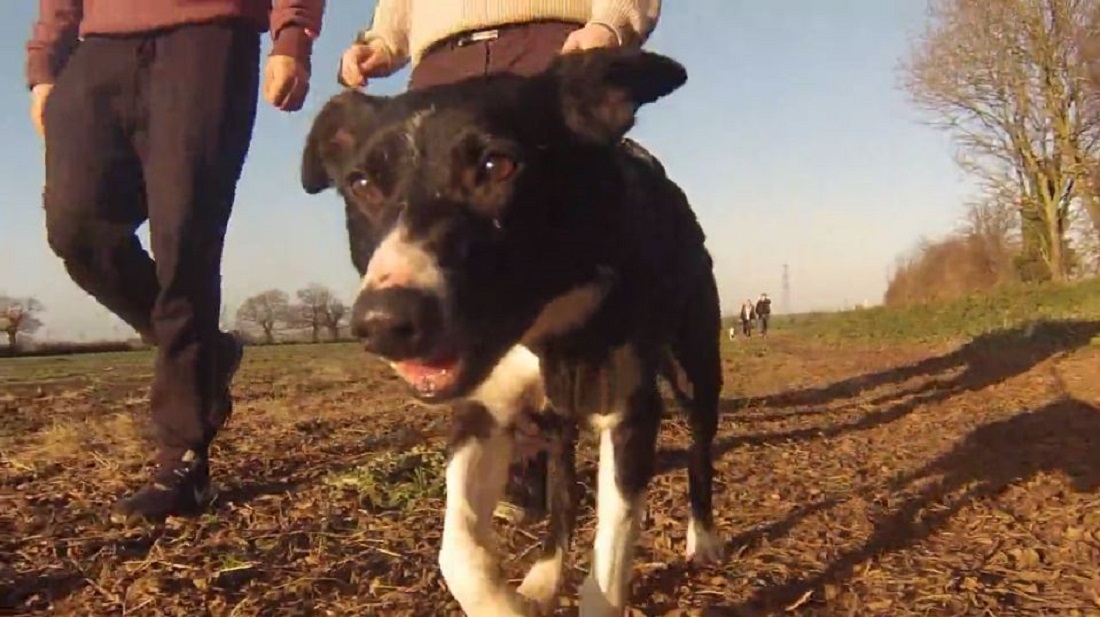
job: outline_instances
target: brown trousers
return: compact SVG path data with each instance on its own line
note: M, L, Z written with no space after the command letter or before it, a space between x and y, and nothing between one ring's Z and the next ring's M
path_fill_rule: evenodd
M570 33L582 25L573 23L547 21L498 27L495 38L472 41L461 35L438 43L426 53L412 70L408 89L413 90L489 74L509 73L527 76L544 71L559 53ZM546 453L512 464L505 496L508 501L537 515L545 512L547 508L548 461Z
M582 25L573 23L547 21L498 27L496 37L488 40L468 41L463 36L453 37L438 43L426 53L412 70L408 88L412 90L452 82L471 77L502 73L511 73L521 75L533 75L545 70L559 52L569 34Z

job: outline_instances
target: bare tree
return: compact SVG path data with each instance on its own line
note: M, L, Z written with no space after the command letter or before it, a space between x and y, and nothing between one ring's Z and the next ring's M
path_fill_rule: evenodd
M336 341L339 339L340 329L343 323L344 318L348 312L348 308L344 302L337 298L331 297L325 307L323 318L325 328L329 331L331 340Z
M275 342L275 331L281 326L286 324L290 316L290 304L288 294L282 290L269 289L246 299L237 310L236 319L239 326L243 329L255 328L260 330L266 343L270 344Z
M293 310L296 327L310 330L311 341L315 343L319 342L321 330L327 326L327 308L329 303L333 298L332 291L322 285L314 283L296 292L297 302Z
M1072 270L1071 274L1077 277L1090 277L1100 274L1100 235L1095 233L1091 218L1086 209L1080 208L1073 212L1067 228L1068 243L1072 248Z
M984 184L987 194L1003 200L1007 193L1018 210L1022 250L1041 264L1044 277L1061 281L1067 274L1066 228L1071 209L1082 202L1090 210L1089 173L1098 151L1098 116L1088 113L1083 83L1086 68L1080 44L1091 20L1097 0L930 0L931 24L903 64L906 88L918 106L930 114L930 124L951 133L958 147L957 162ZM1100 233L1100 207L1093 218L1095 229Z
M883 300L885 305L898 306L946 301L977 291L986 291L1003 284L1018 280L1016 259L1019 255L1017 211L1011 204L998 200L995 195L970 204L960 229L937 240L922 239L915 247L901 256L889 276Z
M970 245L969 255L976 262L970 265L988 281L994 281L998 284L1016 279L1015 257L1019 254L1019 222L1018 209L1001 195L993 194L969 204L960 234Z
M348 312L348 306L334 294L332 290L321 284L313 283L296 292L297 302L292 308L295 327L309 330L313 342L319 342L321 330L326 330L334 341L339 339L339 331Z
M1082 114L1093 122L1100 122L1100 2L1092 0L1084 10L1092 10L1091 18L1084 29L1078 33L1080 41L1080 53L1084 68L1084 82L1087 87L1083 88L1084 97ZM1088 244L1094 245L1100 242L1100 159L1087 149L1077 151L1075 162L1080 166L1089 167L1089 173L1084 176L1084 189L1082 199L1088 219L1095 236L1087 240Z
M13 350L17 348L19 335L31 335L42 327L43 323L38 316L45 308L36 298L17 298L5 296L0 296L0 329L7 335L8 347Z

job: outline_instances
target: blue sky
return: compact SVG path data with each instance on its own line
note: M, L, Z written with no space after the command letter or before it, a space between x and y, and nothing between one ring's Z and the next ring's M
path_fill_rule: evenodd
M829 309L866 300L879 302L893 260L923 235L941 235L957 223L971 186L953 165L948 139L924 126L899 87L897 63L925 22L925 3L918 0L789 0L765 3L741 0L669 1L648 48L675 57L688 67L690 81L673 95L643 110L633 135L658 155L692 200L708 234L726 312L733 313L740 300L767 290L781 310L781 265L789 263L793 310ZM293 115L262 107L228 235L224 271L225 301L231 311L248 295L273 286L291 291L317 281L350 298L357 280L348 258L341 208L334 194L309 198L298 186L300 148L314 113L338 88L334 78L338 56L357 29L369 21L374 2L330 0L324 30L315 50L313 87L305 109ZM29 124L23 73L24 45L37 9L36 1L10 2L8 17L0 22L0 81L8 86L0 101L0 181L5 197L0 204L0 293L37 297L47 306L45 337L90 339L130 334L127 329L72 284L46 244L41 205L42 145ZM396 93L405 87L406 71L368 86L376 93Z

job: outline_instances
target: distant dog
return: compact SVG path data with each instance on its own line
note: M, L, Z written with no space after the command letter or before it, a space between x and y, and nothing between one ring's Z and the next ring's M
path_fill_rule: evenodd
M311 195L334 186L344 198L352 260L363 279L352 313L352 327L369 351L387 360L423 402L454 404L454 432L446 474L447 502L439 564L451 592L468 615L524 615L549 606L558 592L576 515L574 448L580 420L600 431L596 540L590 573L581 591L581 615L618 615L627 604L633 549L651 475L662 409L656 376L666 375L690 414L693 442L690 450L688 557L717 559L721 546L712 522L712 451L722 379L719 353L720 311L711 260L690 203L656 160L623 137L634 124L636 109L674 91L686 81L685 68L669 58L639 50L615 49L562 55L544 74L529 78L500 74L383 98L350 91L332 97L316 118L303 153L302 184ZM529 410L543 410L542 423L557 426L559 444L550 461L550 531L541 556L516 593L501 582L491 550L491 512L504 487L517 419Z

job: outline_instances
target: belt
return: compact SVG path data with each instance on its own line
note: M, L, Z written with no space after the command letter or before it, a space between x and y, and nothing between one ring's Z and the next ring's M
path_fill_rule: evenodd
M434 42L427 46L421 54L421 58L446 48L461 48L472 44L494 40L499 38L501 31L506 28L513 28L517 26L501 26L458 33L445 37Z
M519 30L534 27L547 23L554 23L569 24L578 27L582 25L571 22L552 20L539 20L527 22L505 24L493 27L456 33L438 40L427 46L421 54L421 58L445 48L459 48L478 43L497 39L506 30Z
M432 43L426 48L422 55L426 54L446 46L462 47L474 43L497 39L502 30L524 27L530 24L514 24L485 29L468 31L447 36ZM364 43L367 31L360 31L354 39L355 45Z
M451 36L441 41L445 44L450 44L456 47L463 47L475 43L499 39L501 28L493 28L466 32Z
M504 26L486 29L463 32L445 37L429 45L421 54L421 58L445 48L463 47L474 43L492 40L498 38L501 30L506 28L519 27L528 24L518 24L514 26ZM363 43L366 31L360 31L354 41L357 45ZM349 88L338 68L337 80L340 85Z

